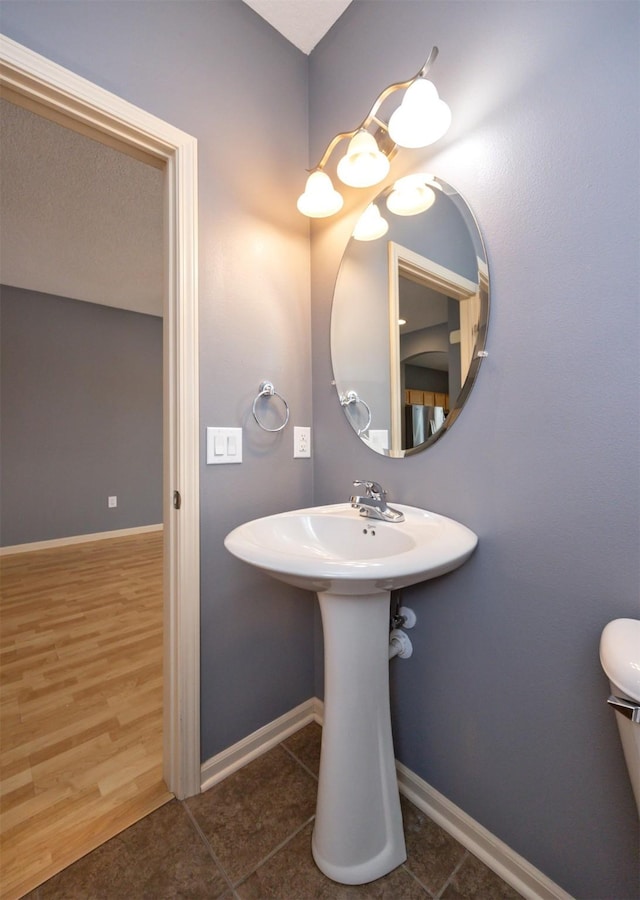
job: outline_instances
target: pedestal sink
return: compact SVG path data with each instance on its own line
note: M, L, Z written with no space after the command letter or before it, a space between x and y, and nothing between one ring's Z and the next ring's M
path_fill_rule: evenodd
M313 856L320 870L336 882L359 885L382 877L406 859L390 721L388 666L390 591L450 572L468 560L479 540L472 531L451 519L421 509L395 504L394 508L404 513L404 521L391 523L362 517L348 503L292 511L254 520L234 529L224 541L230 553L277 579L317 592L322 616L325 652L325 687L323 731L316 817L312 843Z

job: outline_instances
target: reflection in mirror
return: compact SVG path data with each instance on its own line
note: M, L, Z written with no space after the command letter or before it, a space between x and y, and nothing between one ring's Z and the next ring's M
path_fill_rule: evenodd
M382 240L350 240L341 263L334 295L331 324L331 349L336 387L347 418L358 435L372 449L387 456L402 457L430 445L447 430L458 415L474 381L484 352L489 305L487 260L479 231L469 208L456 191L440 179L421 174L419 181L434 198L413 212L405 199L403 208L393 187L388 188L374 201L390 224Z

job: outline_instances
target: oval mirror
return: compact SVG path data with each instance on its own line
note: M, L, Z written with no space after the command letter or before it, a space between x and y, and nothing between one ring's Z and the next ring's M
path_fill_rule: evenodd
M485 248L472 212L457 191L441 179L424 173L405 177L383 191L363 213L346 248L337 277L331 316L331 352L334 378L339 400L353 429L370 448L389 457L402 457L426 448L439 439L458 417L474 382L484 353L489 310L489 280Z

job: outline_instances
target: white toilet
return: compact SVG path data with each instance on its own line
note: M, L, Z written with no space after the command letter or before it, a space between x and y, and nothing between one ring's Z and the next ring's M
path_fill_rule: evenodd
M612 694L608 701L614 708L638 810L640 817L640 620L632 619L618 619L607 624L602 633L600 644L600 658L601 664L609 680Z

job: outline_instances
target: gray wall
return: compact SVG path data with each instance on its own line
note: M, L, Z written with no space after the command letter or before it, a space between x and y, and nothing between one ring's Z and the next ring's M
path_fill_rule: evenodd
M375 478L390 490L391 498L453 516L479 533L479 548L470 562L456 573L405 592L404 602L417 612L412 659L391 662L396 749L400 760L578 898L638 898L638 821L611 711L604 705L609 690L598 661L599 635L610 618L639 615L639 430L638 212L639 6L631 2L355 2L310 58L311 159L318 158L331 136L360 122L377 91L416 72L435 43L441 51L432 78L453 111L453 126L444 141L422 151L403 151L393 163L397 170L416 162L456 186L476 213L488 250L493 300L486 359L464 412L447 435L426 452L403 460L385 459L362 446L345 420L330 387L329 322L333 280L354 219L376 191L345 191L345 217L312 226L312 303L316 502L344 501L354 477Z
M330 383L329 314L335 273L358 211L371 197L347 199L345 217L313 226L312 293L315 500L344 501L356 476L378 478L397 499L453 515L480 534L480 550L461 571L406 593L418 616L412 659L392 665L397 748L400 759L578 898L637 896L637 820L597 657L599 632L611 617L638 614L637 227L637 7L630 3L379 2L354 4L310 58L311 157L315 162L331 135L360 121L377 90L416 71L435 42L442 52L433 75L455 114L451 134L431 151L406 153L393 164L397 175L407 160L428 158L433 170L461 190L478 216L489 250L494 305L486 360L465 412L446 436L427 452L402 461L385 459L362 446L345 420ZM313 607L309 597L259 577L224 554L222 538L233 525L256 515L307 504L312 498L311 463L291 459L290 430L276 438L255 431L247 414L260 379L271 378L291 403L293 424L311 424L307 227L295 210L307 160L307 67L305 59L240 2L4 2L2 30L23 43L197 136L200 162L200 287L202 430L207 424L245 425L245 463L202 471L202 652L203 759L313 694L313 667L321 675L320 643L312 641Z
M335 295L336 314L331 339L331 351L333 355L333 376L336 381L336 391L341 396L353 390L371 409L371 429L386 431L388 447L390 439L391 417L389 379L390 356L387 241L362 242L350 240L349 252L345 257L336 280ZM346 407L355 429L364 429L369 415L361 403Z
M2 411L2 450L0 474L1 546L162 523L162 318L4 286L0 295L0 404ZM107 497L116 494L119 506L108 509Z
M312 499L312 460L293 459L293 425L311 425L311 399L308 224L294 205L303 188L308 146L306 57L239 0L140 2L30 2L2 3L2 30L9 36L198 138L199 178L199 309L201 344L201 507L202 759L206 759L313 695L313 597L255 574L224 551L223 538L236 524L259 515L309 505ZM251 418L251 405L262 380L270 379L291 405L291 425L279 435L262 433ZM244 460L241 465L205 466L205 426L244 426Z

